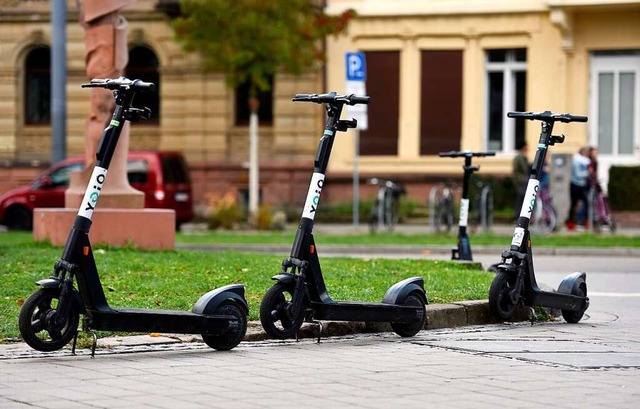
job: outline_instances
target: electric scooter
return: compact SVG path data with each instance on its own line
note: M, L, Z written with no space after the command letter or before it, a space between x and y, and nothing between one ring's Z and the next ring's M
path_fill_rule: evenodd
M478 157L495 156L495 152L482 152L460 151L452 151L448 152L440 152L439 157L449 157L454 158L461 157L465 157L465 163L463 167L464 172L463 177L463 187L462 196L460 201L459 222L459 227L457 243L457 247L452 249L452 260L471 261L473 260L469 237L467 233L468 218L469 212L469 186L472 173L479 171L480 167L477 165L472 165L472 157Z
M564 278L556 292L543 291L538 287L535 276L529 224L535 204L546 154L549 147L564 142L564 135L552 135L554 123L587 122L588 117L568 114L556 114L549 111L542 112L509 112L508 117L541 121L541 131L535 156L518 220L513 233L510 249L502 253L502 262L495 267L497 271L489 290L489 303L491 314L503 320L512 320L518 306L542 306L560 310L565 320L570 323L578 323L590 304L587 295L586 273L576 272Z
M300 221L291 250L290 257L283 260L281 273L271 278L277 282L263 295L260 311L260 320L267 334L274 338L285 339L296 335L304 320L320 325L318 341L322 332L321 320L360 321L371 322L389 322L393 330L400 336L410 337L416 334L424 327L427 299L424 288L424 280L420 277L412 277L397 283L388 289L381 303L342 301L336 301L331 298L325 285L313 233L314 220L325 179L325 175L336 133L345 131L349 128L355 128L357 124L356 120L341 120L340 116L344 105L368 104L370 100L369 96L341 95L332 92L325 94L297 94L292 100L296 102L308 102L324 104L327 114L326 125L319 143L314 162L314 168Z
M107 302L96 266L88 234L92 223L92 217L105 182L109 166L125 121L137 121L150 118L150 108L139 109L131 106L134 96L137 92L154 91L155 84L120 77L116 79L94 79L88 84L83 84L82 88L103 88L113 91L116 103L112 118L103 132L96 153L97 160L60 259L55 262L53 276L36 282L41 288L28 297L21 309L19 316L19 329L24 341L33 348L40 351L54 351L63 347L73 339L72 353L75 353L80 313L84 316L82 323L83 330L93 334L92 356L94 356L97 340L95 330L137 332L156 332L200 334L207 345L218 350L230 350L239 344L246 332L248 307L242 285L228 285L208 292L196 302L191 312L163 310L112 308ZM74 289L74 278L77 284Z

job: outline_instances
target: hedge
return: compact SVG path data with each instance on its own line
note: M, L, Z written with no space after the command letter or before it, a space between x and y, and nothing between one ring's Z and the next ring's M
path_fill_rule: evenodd
M609 171L608 194L610 204L614 210L629 211L640 210L640 166L612 166Z

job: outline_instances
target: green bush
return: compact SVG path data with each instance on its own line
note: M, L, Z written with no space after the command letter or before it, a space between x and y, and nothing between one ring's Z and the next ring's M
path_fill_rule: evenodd
M624 210L629 211L640 210L640 200L637 199L640 197L640 166L612 166L609 171L608 194L610 204L614 210Z

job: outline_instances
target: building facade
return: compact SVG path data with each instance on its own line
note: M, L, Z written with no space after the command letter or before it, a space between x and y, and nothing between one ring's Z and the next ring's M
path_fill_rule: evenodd
M359 172L363 182L367 177L389 177L405 182L412 197L425 201L429 187L436 180L461 174L459 162L437 157L441 150L493 150L498 156L478 161L484 174L509 175L516 146L524 141L536 147L539 125L506 119L509 110L555 111L589 115L589 124L558 125L555 132L567 134L566 143L553 148L556 153L573 153L586 144L599 146L601 180L606 181L609 164L640 164L640 1L619 0L394 0L327 0L327 11L333 15L351 7L358 12L345 35L326 38L327 63L300 77L277 75L274 79L268 112L261 113L260 140L260 184L262 200L273 205L296 205L303 201L319 136L322 130L324 110L314 104L291 104L291 96L299 92L345 91L345 52L364 51L367 63L367 92L374 100L368 108L369 128L360 132ZM191 168L196 202L202 205L208 197L233 192L242 202L248 186L248 123L240 89L228 90L221 75L201 73L198 56L184 52L173 36L169 16L157 8L158 0L140 0L122 11L129 24L129 64L126 75L152 79L158 83L158 95L145 102L159 113L150 121L133 125L129 148L183 151ZM0 6L0 89L4 98L0 115L0 192L32 179L51 159L51 144L47 80L50 73L49 52L51 45L50 1L43 0L3 0ZM69 155L84 152L84 125L88 111L88 94L79 85L85 81L83 30L77 21L76 1L68 0L67 149ZM355 155L353 130L336 138L323 201L351 201L351 181ZM361 183L363 196L373 195L373 187Z
M133 124L130 141L130 150L177 150L184 154L190 167L196 203L202 204L211 196L222 196L231 191L242 202L246 196L248 177L248 110L241 100L246 93L246 88L228 89L221 74L205 74L201 71L197 54L184 52L175 39L169 16L157 8L158 0L139 0L121 11L128 22L129 63L124 75L157 82L158 90L155 96L140 94L137 102L151 107L157 111L150 121ZM0 6L0 87L3 97L3 108L0 112L0 193L31 180L51 162L51 127L49 110L51 27L49 0L4 0ZM288 203L296 196L298 185L307 183L309 165L315 152L316 135L322 124L319 107L306 104L292 104L291 97L297 92L313 92L322 88L322 69L318 69L298 77L282 74L274 77L272 90L268 95L267 111L261 113L259 136L260 140L261 194L263 200L271 204ZM69 0L67 34L67 155L83 154L85 122L89 111L89 93L79 86L86 81L84 55L84 31L80 25L75 0Z
M536 147L540 124L507 119L506 112L517 110L567 112L589 116L589 124L558 124L554 132L566 134L566 142L554 148L554 153L573 153L585 145L598 146L600 160L599 175L605 186L610 164L640 164L640 2L621 0L501 0L479 1L447 0L400 0L389 2L370 0L328 0L328 13L336 13L352 7L359 16L350 26L348 36L328 40L327 76L329 89L341 89L345 81L344 53L362 50L366 55L367 75L366 88L373 101L369 109L369 130L361 132L360 170L364 173L380 173L393 175L460 174L460 164L437 156L438 151L457 150L489 150L497 152L497 157L479 161L483 172L508 175L517 145L526 140L529 146ZM337 140L332 171L347 173L353 167L354 145L346 138Z

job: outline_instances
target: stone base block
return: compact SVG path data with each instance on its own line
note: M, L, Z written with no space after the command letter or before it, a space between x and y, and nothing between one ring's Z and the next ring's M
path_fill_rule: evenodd
M106 208L95 210L89 236L92 245L103 244L120 247L125 246L130 246L142 249L164 250L175 248L175 211L168 209L112 209ZM36 241L49 241L55 246L63 246L66 242L70 230L77 213L77 209L67 208L36 208L34 212L33 227L33 236Z

